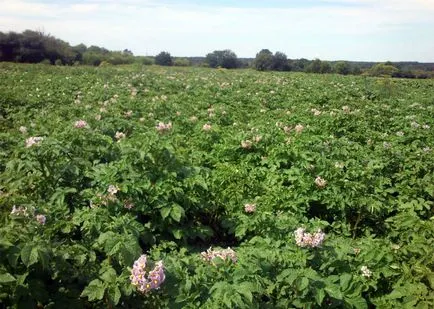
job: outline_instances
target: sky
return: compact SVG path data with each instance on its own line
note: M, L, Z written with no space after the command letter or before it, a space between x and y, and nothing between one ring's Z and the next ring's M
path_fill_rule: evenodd
M167 51L173 56L203 56L215 50L231 49L240 57L254 57L262 48L284 52L290 59L305 58L309 59L367 61L407 61L434 62L434 0L262 0L217 1L203 0L86 0L0 0L0 31L5 32L11 31L20 32L26 29L42 31L75 45L81 43L100 46L113 50L129 49L136 55L155 55L162 51Z

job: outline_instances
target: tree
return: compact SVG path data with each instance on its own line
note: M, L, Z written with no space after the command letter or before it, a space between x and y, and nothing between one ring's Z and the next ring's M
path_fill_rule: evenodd
M349 63L345 61L340 61L336 63L334 67L334 72L338 74L346 75L350 74L351 71L351 67Z
M286 54L276 51L273 57L272 64L272 68L273 70L282 71L289 71L290 69L288 61Z
M306 67L309 65L310 61L304 58L300 58L302 59L290 60L289 63L290 67L292 71L297 71L301 72L305 71Z
M321 71L321 60L319 59L315 59L305 68L306 72L311 73L320 73Z
M163 66L172 66L173 62L172 58L169 52L161 51L155 58L155 64Z
M125 49L122 51L123 54L129 56L133 56L133 52L131 50Z
M375 65L368 70L368 75L375 76L391 76L399 71L397 68L392 65L387 64L383 63L379 63Z
M206 63L208 63L209 67L215 68L220 67L230 69L239 67L239 62L237 56L233 51L227 49L225 50L217 50L213 52L206 55Z
M87 46L84 44L80 44L72 47L73 53L74 51L76 55L74 61L78 61L82 62L83 58L83 54L87 51Z
M258 53L257 52L256 57L254 63L255 68L260 71L271 70L273 67L273 55L271 51L267 49L263 49Z
M332 71L332 69L330 63L327 61L321 61L320 69L320 73L324 74L327 73L331 73Z

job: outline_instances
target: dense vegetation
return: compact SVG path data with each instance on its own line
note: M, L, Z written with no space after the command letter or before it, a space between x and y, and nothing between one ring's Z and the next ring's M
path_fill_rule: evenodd
M327 74L328 73L376 76L387 76L403 78L419 78L424 79L434 77L434 63L402 62L393 63L389 62L384 63L339 61L326 61L318 59L311 60L305 59L288 59L285 53L277 51L273 54L270 50L266 49L259 51L255 58L239 58L231 49L216 50L203 57L173 57L168 51L163 51L154 57L134 56L131 50L125 49L121 51L110 51L104 47L92 46L88 47L83 44L71 47L68 43L43 32L27 30L22 33L11 32L7 33L0 32L0 61L32 63L40 63L62 65L91 65L95 66L106 65L130 64L134 63L146 65L158 64L164 66L205 66L213 68L225 68L230 69L251 67L261 71L289 71Z
M142 66L75 67L14 64L0 64L0 137L0 300L5 307L30 308L333 308L432 308L434 304L434 155L434 105L433 80L411 80L332 75Z

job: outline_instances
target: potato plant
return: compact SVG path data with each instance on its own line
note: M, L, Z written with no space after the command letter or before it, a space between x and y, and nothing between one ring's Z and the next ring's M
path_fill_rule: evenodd
M0 219L0 301L5 308L385 308L432 308L434 304L434 81L291 73L216 70L203 68L121 67L55 67L1 63L0 68Z

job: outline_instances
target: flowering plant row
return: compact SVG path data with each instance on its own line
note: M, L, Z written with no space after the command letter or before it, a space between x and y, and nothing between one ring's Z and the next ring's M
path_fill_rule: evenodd
M74 68L31 65L0 64L1 77L0 144L0 302L10 308L317 308L432 308L434 300L434 181L433 80L391 80L349 76L272 73L183 68L135 67Z

